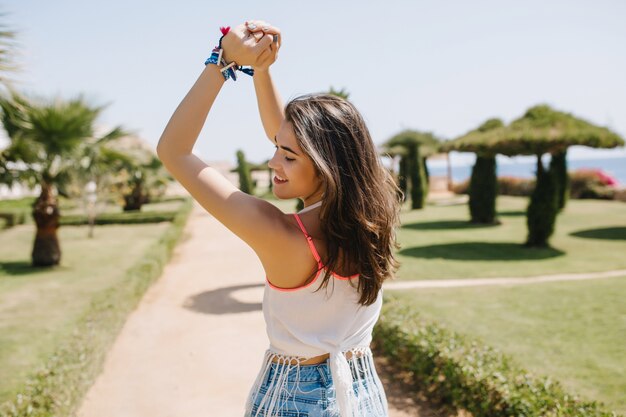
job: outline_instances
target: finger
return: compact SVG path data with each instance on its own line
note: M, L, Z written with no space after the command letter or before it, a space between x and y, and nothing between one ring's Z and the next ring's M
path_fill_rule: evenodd
M245 24L248 29L252 31L262 30L262 27L267 25L264 21L256 20L250 20L245 22Z
M248 21L246 25L249 31L254 32L262 32L274 34L280 34L280 29L263 21L254 20L256 21Z
M256 31L258 32L253 32L251 33L254 38L255 38L257 42L264 36L264 33L261 31Z
M261 53L266 49L268 49L272 42L272 36L270 35L265 35L260 39L254 47L253 45L253 50L257 55L257 56Z

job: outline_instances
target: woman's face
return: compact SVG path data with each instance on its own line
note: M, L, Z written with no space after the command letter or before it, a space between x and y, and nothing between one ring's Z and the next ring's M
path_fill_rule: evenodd
M274 139L276 150L268 164L270 168L274 170L273 183L273 192L276 197L282 199L299 198L303 199L306 206L318 201L321 197L323 192L321 179L317 175L312 159L302 151L295 136L291 123L286 121L283 121L275 138Z

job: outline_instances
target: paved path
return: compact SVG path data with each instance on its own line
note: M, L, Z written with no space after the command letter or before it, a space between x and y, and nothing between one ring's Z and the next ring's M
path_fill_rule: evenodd
M242 241L196 203L185 229L184 234L161 278L149 288L138 307L129 317L106 358L103 371L88 392L78 412L78 417L241 417L247 394L260 367L264 352L268 344L261 307L264 272L256 254ZM406 399L397 384L392 384L388 376L382 376L388 383L391 398L393 417L434 416L425 403Z
M241 417L246 396L259 368L268 343L261 308L264 274L260 261L248 246L196 203L185 228L184 234L161 278L148 290L135 311L131 314L106 358L103 370L87 394L78 412L78 417ZM448 415L429 409L427 401L406 398L396 375L384 370L384 359L378 358L377 363L389 397L391 417L424 417ZM496 283L527 283L561 279L589 279L614 273L599 273L528 278L497 278L470 280L450 280L388 283L385 288L410 288L430 286L488 285ZM624 275L626 271L614 272Z

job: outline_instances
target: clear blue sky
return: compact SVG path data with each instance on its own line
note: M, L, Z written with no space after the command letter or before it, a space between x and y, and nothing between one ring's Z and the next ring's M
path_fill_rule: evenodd
M273 73L284 100L306 93L323 91L331 87L348 89L351 99L364 115L376 143L380 143L404 128L431 131L443 138L449 139L473 129L489 117L501 117L507 122L523 114L525 108L544 102L626 135L626 2L620 0L516 1L311 1L307 2L243 1L175 1L146 0L94 2L73 0L47 1L22 0L2 3L6 25L18 31L23 72L14 76L23 91L50 97L57 94L67 98L83 92L95 104L110 104L99 121L108 126L122 124L155 146L169 118L201 72L204 61L220 35L218 26L235 25L249 18L261 18L283 29L283 46ZM252 81L244 74L236 83L228 82L219 96L194 149L205 160L234 160L235 149L242 148L249 159L259 162L271 156L274 147L265 139L257 111ZM590 152L580 146L573 154L582 155ZM609 153L626 155L625 149Z

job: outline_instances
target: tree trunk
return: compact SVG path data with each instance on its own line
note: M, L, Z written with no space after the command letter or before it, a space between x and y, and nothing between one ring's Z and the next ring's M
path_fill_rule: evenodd
M38 199L34 202L32 214L36 224L37 229L31 256L33 266L51 266L60 264L61 252L57 234L57 230L59 226L59 220L60 214L58 206L58 202L53 194L52 185L44 183L41 185L42 191Z
M469 208L472 223L487 224L501 224L496 218L496 199L498 191L496 156L482 156L477 154L475 163L473 167L468 191L469 195Z
M570 183L567 168L567 162L566 157L567 153L567 149L552 154L549 168L555 177L558 197L558 209L561 210L565 207L566 203L569 198Z
M555 226L556 216L558 212L558 202L556 184L553 173L549 170L546 171L541 160L541 154L537 154L537 179L534 191L533 191L527 211L527 217L528 237L525 246L532 247L549 247L548 239L553 234Z
M269 180L269 191L272 192L273 190L273 169L268 167Z
M425 204L428 185L426 181L426 177L422 158L420 157L418 145L412 144L408 149L410 182L412 205L412 209L422 209Z
M399 164L398 182L399 188L403 194L403 202L407 200L408 182L408 167L409 165L408 156L401 156Z
M139 211L144 203L146 203L147 199L143 192L143 181L137 181L134 186L131 194L124 196L125 204L122 211Z

